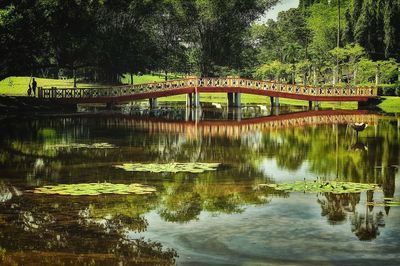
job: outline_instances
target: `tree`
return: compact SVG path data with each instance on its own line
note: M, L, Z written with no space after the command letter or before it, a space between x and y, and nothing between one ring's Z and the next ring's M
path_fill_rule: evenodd
M274 4L278 2L277 0L251 0L247 1L233 0L214 1L210 0L190 0L186 1L173 1L177 14L181 14L182 18L187 26L189 33L187 41L192 47L198 51L198 66L202 75L207 76L217 75L216 70L217 66L227 67L234 70L240 70L243 66L243 62L242 51L245 45L244 37L252 22L256 20L266 10Z
M281 78L285 76L287 73L288 66L284 64L277 60L274 61L269 63L264 64L258 68L256 72L255 71L255 76L260 79L264 79L267 78L271 80L274 79L278 81L279 82Z
M399 27L400 23L400 2L395 0L386 0L384 8L384 34L385 56L386 58L393 57L397 57L399 60L400 48L400 31Z
M290 63L292 68L292 72L291 83L295 83L296 69L296 65L295 65L299 58L300 57L299 52L301 48L299 45L292 43L285 46L284 45L283 52L283 56L284 62L289 63Z

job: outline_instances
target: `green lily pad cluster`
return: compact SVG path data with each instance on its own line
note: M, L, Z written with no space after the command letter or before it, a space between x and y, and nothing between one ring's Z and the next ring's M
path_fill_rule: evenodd
M49 148L58 149L110 149L115 148L115 145L107 143L95 143L91 144L75 143L70 143L66 144L56 144L49 146Z
M400 205L400 199L392 198L384 198L384 202L368 202L367 205L370 206L375 206L392 207L399 207Z
M272 188L276 190L290 192L300 192L319 193L323 193L328 192L337 194L350 193L357 193L370 190L376 190L378 186L377 184L367 184L348 182L325 181L317 180L312 181L297 181L293 183L269 184L260 184L257 186L258 188L267 187Z
M114 184L104 182L106 183L92 183L70 184L63 184L52 186L45 186L38 188L36 188L31 192L41 194L56 194L60 195L81 196L93 196L103 194L116 194L120 195L137 194L151 194L157 190L153 187L147 186L140 184Z
M148 164L138 163L126 163L121 165L115 165L115 167L131 172L135 171L142 172L151 172L155 173L166 172L170 172L174 173L181 172L198 173L202 173L205 171L215 171L221 163L170 163L162 164L152 163Z

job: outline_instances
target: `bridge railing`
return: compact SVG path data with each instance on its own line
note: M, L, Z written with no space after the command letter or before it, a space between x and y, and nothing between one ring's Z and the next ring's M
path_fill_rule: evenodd
M330 96L334 97L341 96L352 96L377 97L377 87L372 87L362 86L358 87L348 86L343 87L339 86L317 86L290 84L286 84L269 81L252 80L241 78L186 78L188 79L173 80L169 81L141 84L99 88L39 88L38 92L40 98L53 98L58 99L81 98L115 97L131 95L149 92L166 91L175 89L186 88L206 87L211 88L227 87L234 88L244 88L256 90L266 90L284 93L311 96Z

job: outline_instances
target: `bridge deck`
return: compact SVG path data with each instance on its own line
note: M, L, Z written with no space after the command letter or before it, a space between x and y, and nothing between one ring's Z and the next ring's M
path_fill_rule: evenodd
M367 101L368 99L377 97L377 88L373 87L354 87L310 86L287 84L238 78L188 78L185 79L143 84L112 87L108 88L39 88L39 97L57 100L65 102L82 103L92 103L125 102L184 94L205 92L210 93L224 92L229 93L242 93L266 96L287 98L311 101Z

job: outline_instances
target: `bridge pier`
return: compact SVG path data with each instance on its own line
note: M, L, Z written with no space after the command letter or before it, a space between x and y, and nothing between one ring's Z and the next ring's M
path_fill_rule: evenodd
M241 94L242 93L238 92L234 94L234 102L235 100L234 105L235 107L240 108L241 106Z
M228 91L227 95L228 103L228 107L241 107L241 94L240 92L234 93L229 93Z
M233 93L229 93L229 92L227 93L228 107L233 107L234 105Z
M271 108L272 106L276 106L276 107L280 105L279 102L279 97L274 97L270 96L270 98Z
M308 104L309 110L312 110L313 108L314 105L314 109L318 109L320 106L320 102L318 101L308 101Z
M198 92L196 92L192 95L194 95L194 106L195 108L199 108L201 107L200 102L200 93Z
M192 111L190 107L191 106L186 106L185 113L185 121L191 121L192 115Z
M153 109L157 108L157 98L149 98L149 105L151 109Z
M233 119L234 119L239 122L241 121L242 116L242 112L241 108L236 108L238 109L233 110Z
M274 104L274 106L278 107L279 105L280 107L279 97L274 97L276 98L272 100Z
M192 107L193 105L193 97L192 93L188 93L186 96L186 106L188 107Z

